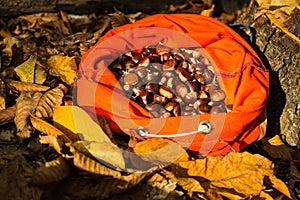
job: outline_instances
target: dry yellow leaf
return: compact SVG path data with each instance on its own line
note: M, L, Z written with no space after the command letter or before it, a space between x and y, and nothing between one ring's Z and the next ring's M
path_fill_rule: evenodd
M212 5L212 7L208 9L201 11L201 15L206 16L207 16L211 17L213 14L214 9L214 5Z
M134 148L134 152L138 155L144 160L159 165L163 165L163 166L181 161L185 161L188 160L188 155L184 149L178 144L169 140L161 138L150 138L152 139L145 140L136 144Z
M282 140L279 135L275 135L274 137L268 140L268 141L271 145L276 146L284 145L284 144Z
M30 58L20 65L14 69L19 77L20 77L21 81L29 83L34 83L35 74L35 70L36 58L35 56L30 56Z
M48 61L48 65L50 66L49 71L50 74L54 76L59 76L61 79L63 81L69 85L72 85L74 82L77 72L77 67L74 56L72 57L57 55L53 55L55 56L51 56Z
M261 198L265 200L274 200L269 194L263 191L262 191L259 196L259 198Z
M35 68L35 83L39 84L43 84L47 78L47 73L45 67L38 64L37 64Z
M121 151L116 145L112 143L108 137L98 124L94 121L91 118L84 110L76 106L62 106L55 109L53 116L53 120L57 123L72 131L74 133L78 133L89 151L94 157L103 161L113 166L120 168L125 168L125 162Z
M230 153L226 156L208 157L201 159L197 159L193 161L179 162L180 167L187 170L187 175L195 177L203 178L207 181L210 181L209 188L216 191L221 190L223 196L234 195L240 195L243 197L249 197L252 195L259 195L264 188L263 181L264 176L273 176L273 165L271 161L262 156L257 154L253 155L247 152L241 153Z
M12 50L13 45L17 45L15 46L20 47L20 42L17 38L9 36L5 38L4 39L3 41L6 46L2 51L7 54L7 55L12 56L13 53Z
M275 7L279 7L280 10L288 14L289 15L291 14L294 8L298 6L297 0L272 0L271 2L271 6Z
M292 198L288 188L283 181L277 178L273 175L271 175L267 178L269 178L272 184L272 187L276 189L286 196L290 198L291 200Z

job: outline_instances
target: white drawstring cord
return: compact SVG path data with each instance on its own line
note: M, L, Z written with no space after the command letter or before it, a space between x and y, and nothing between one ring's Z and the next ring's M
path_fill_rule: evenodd
M138 127L136 130L137 134L138 134L142 137L147 137L160 138L180 137L196 134L196 133L201 132L204 134L208 134L212 131L212 127L210 123L211 122L206 121L201 121L198 127L198 130L189 132L173 134L154 134L148 133L148 131L143 127ZM129 129L125 129L126 131L130 131Z

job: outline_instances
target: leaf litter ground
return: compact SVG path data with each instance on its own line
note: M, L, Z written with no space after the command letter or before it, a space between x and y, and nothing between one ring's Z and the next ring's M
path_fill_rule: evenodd
M117 11L108 15L91 14L87 15L74 15L63 12L55 13L40 13L1 20L0 45L2 52L1 56L0 119L1 128L0 137L0 195L6 199L163 199L280 199L299 198L300 172L300 157L296 149L287 147L278 136L271 138L266 137L250 146L241 153L231 153L225 156L211 157L200 159L190 158L180 146L174 143L170 149L170 154L158 157L148 153L171 142L163 139L139 142L125 136L115 137L103 118L99 117L100 127L84 113L80 114L82 120L89 125L79 130L70 123L73 119L72 111L83 112L82 110L72 107L72 88L81 56L102 36L108 26L116 27L127 23L131 23L148 15L142 12L127 14ZM189 1L181 5L170 5L166 12L179 13L194 13L215 17L227 23L232 22L243 10L239 9L230 13L223 12L216 17L217 6L210 1L198 3ZM145 164L145 170L124 173L117 170L126 166L125 159L133 166L141 169ZM183 153L176 161L164 168L157 167L170 161L172 151ZM116 150L117 145L136 153L128 155ZM78 133L85 133L89 144L83 144ZM88 135L95 131L102 136L96 140ZM97 159L110 163L111 167L103 166ZM263 4L266 10L270 4ZM149 163L155 164L149 168Z

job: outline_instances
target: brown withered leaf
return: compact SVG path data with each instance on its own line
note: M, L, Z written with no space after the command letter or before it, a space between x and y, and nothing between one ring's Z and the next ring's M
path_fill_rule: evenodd
M62 187L65 194L69 194L75 199L104 199L109 197L113 194L117 194L126 191L140 183L150 172L137 172L127 175L121 175L121 173L104 166L87 157L82 154L75 153L74 159L78 157L80 163L75 164L86 171L92 172L75 179L70 178L65 181ZM86 163L83 166L82 163Z
M44 16L44 18L43 17L44 14L42 13L37 13L35 14L29 15L25 15L19 16L19 18L28 22L32 24L35 24L37 20L43 18L44 20L45 21L47 22L59 19L57 18L57 14L52 15L48 15Z
M171 12L175 12L179 10L182 10L186 8L191 4L187 1L186 3L179 5L175 5L171 4L169 7L169 11Z
M65 158L59 157L56 159L45 163L44 166L38 168L34 170L30 181L32 185L43 185L51 183L60 181L72 174L71 173L71 167Z
M272 138L266 138L262 139L260 147L270 156L275 159L279 159L283 161L290 161L292 160L292 156L295 152L295 150L285 145L278 134Z
M147 199L166 199L169 194L174 191L177 185L176 186L176 182L174 182L170 179L164 177L160 174L156 173L151 178L147 180L147 188L146 195Z
M110 18L111 18L111 22L110 22L112 27L114 28L127 24L131 23L128 17L122 12L116 9L115 8L115 13L109 14Z
M72 26L71 25L71 21L67 13L61 10L59 12L63 22L64 22L66 29L67 27L66 33L71 34L73 34Z
M38 200L42 198L42 190L36 187L34 187L30 186L27 177L27 175L32 173L33 168L26 160L23 156L19 155L20 156L17 156L4 166L0 173L1 181L0 187L0 191L1 199L5 200L16 199L16 200L27 199Z
M35 111L35 115L40 118L51 118L53 114L53 110L61 105L63 100L64 94L61 88L61 86L59 86L50 90L49 90L43 94L39 101Z
M188 155L186 151L178 144L169 140L161 138L150 138L152 139L145 140L136 144L134 148L134 152L144 160L153 163L157 165L164 166L181 161L185 161L188 160Z
M9 85L15 87L13 88L20 92L42 92L46 91L51 88L50 87L38 84L28 83L17 81L11 81L10 80Z
M16 111L16 105L13 106L3 110L0 110L0 124L6 123L14 119Z
M45 134L56 137L56 136L63 135L65 134L58 129L52 125L42 119L39 119L39 118L32 115L31 114L30 119L31 123L35 129Z
M78 151L77 151L73 148L71 148L71 150L74 155L74 157L73 162L75 166L83 170L93 173L101 175L109 176L114 177L120 177L121 175L122 174L118 171L112 169L100 163L93 159Z
M190 197L192 197L194 193L205 193L205 189L201 186L200 182L198 181L194 178L189 176L186 169L176 169L181 171L179 172L180 176L178 176L171 171L167 171L170 169L168 167L164 172L168 178L175 182L180 186L187 192Z
M29 117L30 115L36 107L39 100L42 95L42 93L21 93L21 95L17 98L16 103L16 112L15 116L14 121L19 132L18 131L17 135L22 138L26 138L30 137L31 131L30 132Z
M226 156L208 157L191 161L179 162L177 168L172 166L172 172L176 174L176 177L181 177L181 173L186 178L186 174L198 180L203 187L207 190L209 189L227 197L237 196L243 198L249 197L252 195L259 195L264 188L263 181L265 176L272 177L273 179L273 166L272 162L262 156L255 154L253 155L247 152L241 153L230 153Z

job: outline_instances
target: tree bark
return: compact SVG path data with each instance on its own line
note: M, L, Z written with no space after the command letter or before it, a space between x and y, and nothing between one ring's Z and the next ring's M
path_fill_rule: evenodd
M113 8L115 7L123 12L128 13L134 13L140 11L150 14L154 12L163 12L168 11L168 5L173 4L178 5L186 2L186 0L163 0L165 1L157 0L146 1L136 0L131 0L127 1L121 0L38 0L0 0L0 17L8 17L41 12L56 12L60 10L66 11L68 13L79 14L102 13L102 14L107 13L114 12Z
M299 146L300 142L299 138L300 130L300 74L299 66L300 56L300 44L271 23L267 16L263 14L259 18L254 19L255 14L258 13L258 5L254 2L248 9L246 13L237 20L237 23L245 23L251 26L256 31L256 40L257 50L270 70L270 94L267 106L268 120L267 133L271 135L281 134L283 139L291 146ZM289 31L300 38L300 32L299 9L295 8L293 12L289 17L285 24Z

